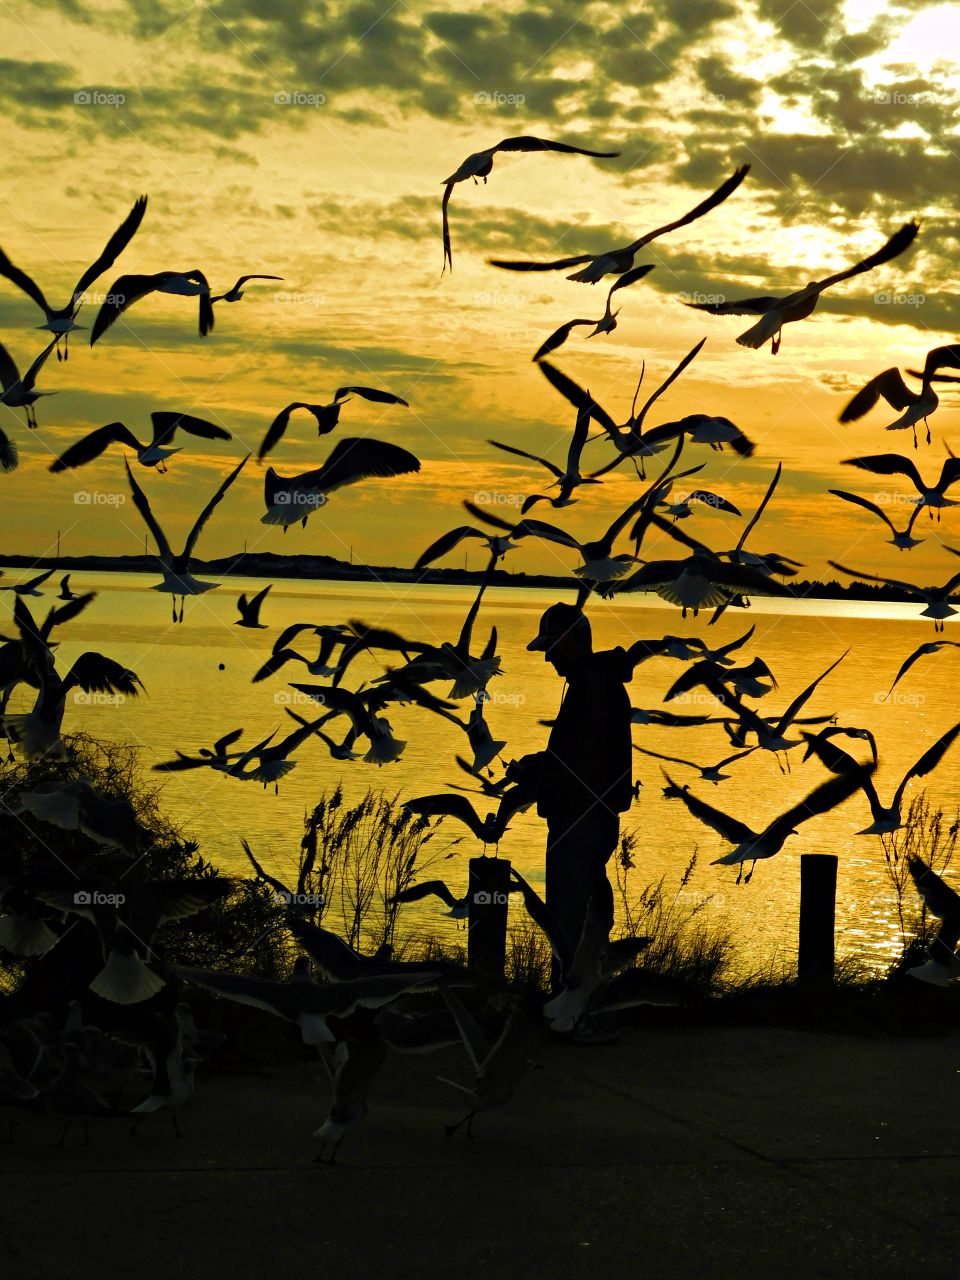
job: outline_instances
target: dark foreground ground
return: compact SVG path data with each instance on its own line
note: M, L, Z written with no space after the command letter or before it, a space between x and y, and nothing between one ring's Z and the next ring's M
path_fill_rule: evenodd
M150 1118L133 1140L123 1117L93 1123L89 1148L76 1128L62 1151L51 1149L61 1126L52 1116L16 1115L13 1142L0 1150L0 1275L15 1280L55 1277L374 1277L663 1277L958 1277L960 1268L960 1037L896 1039L752 1029L626 1030L620 1045L586 1048L547 1045L509 1109L477 1118L475 1140L444 1140L443 1125L461 1114L455 1090L434 1080L437 1072L468 1080L465 1054L455 1048L426 1057L390 1058L364 1124L347 1139L333 1168L314 1165L312 1132L327 1111L329 1091L318 1066L296 1065L260 1074L200 1077L195 1100L181 1112L182 1140L175 1139L166 1113Z

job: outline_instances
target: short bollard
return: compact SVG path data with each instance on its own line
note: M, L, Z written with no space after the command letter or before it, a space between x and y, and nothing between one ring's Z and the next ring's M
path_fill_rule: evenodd
M485 857L470 859L468 886L468 965L470 969L497 977L503 977L505 964L507 919L511 865L508 859Z
M800 984L806 987L828 987L833 984L835 960L835 914L838 859L836 855L808 854L800 856L801 874L798 958L798 976Z

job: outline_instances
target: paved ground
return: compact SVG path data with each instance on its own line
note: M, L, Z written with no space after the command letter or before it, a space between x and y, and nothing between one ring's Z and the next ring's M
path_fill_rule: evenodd
M960 1277L960 1037L921 1039L860 1038L764 1029L626 1031L620 1044L586 1049L548 1044L510 1109L477 1118L475 1140L443 1138L443 1125L461 1114L454 1090L434 1080L437 1073L470 1079L462 1050L389 1060L363 1126L347 1139L333 1168L315 1166L311 1133L328 1108L328 1088L317 1066L292 1066L257 1075L201 1077L195 1101L180 1114L184 1138L176 1141L165 1114L148 1120L137 1139L128 1138L129 1120L95 1122L89 1147L72 1131L62 1152L52 1148L60 1123L52 1116L16 1115L13 1140L0 1153L0 1274L13 1280L60 1277L313 1277L499 1277L541 1280L587 1276L694 1277Z

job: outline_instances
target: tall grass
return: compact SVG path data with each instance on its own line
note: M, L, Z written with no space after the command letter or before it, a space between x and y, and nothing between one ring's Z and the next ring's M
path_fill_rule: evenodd
M665 875L641 888L636 885L634 854L638 843L638 832L623 834L614 860L615 897L618 902L622 936L644 936L651 939L641 958L642 967L676 978L701 995L718 994L731 982L734 948L732 931L721 922L709 917L706 910L712 898L689 888L697 865L696 849L679 875L675 888L671 888Z

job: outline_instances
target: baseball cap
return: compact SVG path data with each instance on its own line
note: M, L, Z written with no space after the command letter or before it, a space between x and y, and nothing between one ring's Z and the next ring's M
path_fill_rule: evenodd
M538 635L526 646L529 651L544 651L554 642L572 630L584 628L589 632L589 623L582 610L573 605L558 603L549 607L543 614L540 620Z

